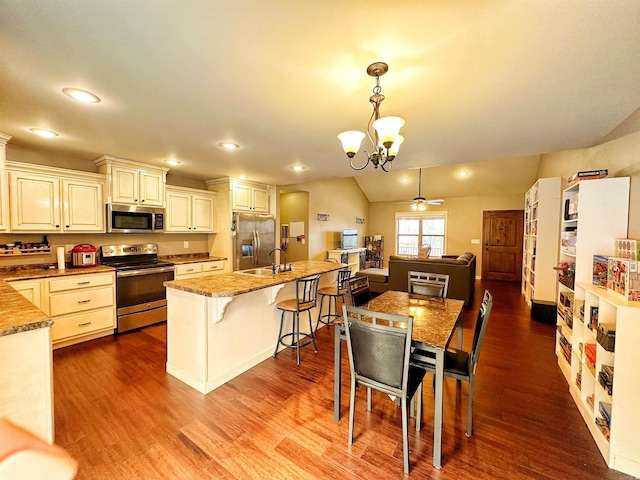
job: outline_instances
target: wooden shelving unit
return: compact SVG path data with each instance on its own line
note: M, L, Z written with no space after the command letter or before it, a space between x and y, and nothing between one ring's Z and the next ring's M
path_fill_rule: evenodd
M365 255L365 268L383 268L384 250L384 238L381 236L365 236L365 246L366 250Z

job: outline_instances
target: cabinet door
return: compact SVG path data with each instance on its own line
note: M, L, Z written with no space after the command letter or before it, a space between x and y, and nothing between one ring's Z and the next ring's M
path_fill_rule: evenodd
M51 232L60 231L60 182L59 178L28 173L9 172L10 192L10 207L11 231L24 231Z
M139 204L146 206L164 206L164 188L163 175L159 173L144 171L140 171L140 191Z
M268 213L269 211L269 194L268 189L259 187L252 187L252 196L253 210L257 212Z
M167 232L191 232L191 225L190 221L191 217L191 195L184 193L171 191L167 190L166 198L167 200L166 223L165 230Z
M19 281L9 282L12 287L16 290L24 297L32 303L36 308L42 309L42 282L38 280L25 280Z
M111 194L113 203L124 204L138 204L138 171L134 169L117 166L112 166L112 189Z
M215 216L215 197L207 195L192 195L192 231L203 233L215 233L216 229Z
M251 189L249 186L240 184L233 184L232 191L232 211L250 211L252 207Z
M104 232L104 220L103 187L101 183L77 180L63 179L62 183L63 205L63 230L71 232Z

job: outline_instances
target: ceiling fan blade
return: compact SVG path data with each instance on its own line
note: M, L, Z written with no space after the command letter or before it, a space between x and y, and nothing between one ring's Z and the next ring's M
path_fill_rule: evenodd
M443 199L433 199L431 200L427 200L427 204L432 205L441 205L446 201Z

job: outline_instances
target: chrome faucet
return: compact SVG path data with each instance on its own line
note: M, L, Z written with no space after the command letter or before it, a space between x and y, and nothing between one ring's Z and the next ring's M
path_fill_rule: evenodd
M286 258L286 254L282 248L274 248L269 252L269 256L271 256L275 250L280 251L282 255L284 258L284 265L282 266L278 266L278 270L277 271L282 272L291 271L291 265L287 266ZM276 266L275 262L273 263L272 264L272 273L276 273Z

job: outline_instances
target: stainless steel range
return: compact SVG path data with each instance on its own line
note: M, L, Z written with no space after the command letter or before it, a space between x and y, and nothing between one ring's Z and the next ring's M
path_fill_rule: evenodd
M158 261L158 244L138 244L136 245L112 245L100 247L100 263L116 268L116 291L117 323L116 334L167 320L167 303L164 282L175 279L173 263Z

